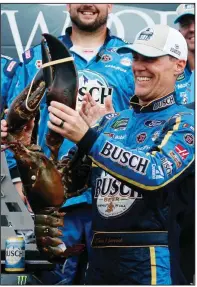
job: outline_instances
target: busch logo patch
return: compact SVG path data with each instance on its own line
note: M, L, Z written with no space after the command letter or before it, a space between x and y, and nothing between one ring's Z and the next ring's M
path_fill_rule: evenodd
M121 119L120 119L114 122L111 127L115 130L125 130L128 124L129 120L129 118L123 118Z
M78 70L79 86L78 93L77 97L76 110L80 110L83 99L83 97L88 91L90 94L96 102L102 105L104 105L105 98L110 95L112 96L113 94L113 88L108 86L108 84L104 77L98 73L88 70L80 70L79 72Z
M185 142L189 145L192 146L194 145L194 138L193 134L185 134L184 137Z
M173 105L175 103L174 96L172 95L169 96L155 103L153 107L153 110L157 110L160 109L165 108L165 107Z
M131 208L136 199L142 199L142 195L138 192L133 190L119 181L115 179L115 178L103 171L100 178L99 177L96 181L95 189L94 198L97 199L97 208L100 214L105 217L114 217L119 216L123 214Z
M145 158L128 151L125 150L119 147L108 142L106 142L101 152L100 153L101 156L105 158L109 158L114 162L118 163L120 165L128 168L132 170L137 173L139 173L145 175L146 173L146 171L150 161L149 160Z
M173 168L173 164L165 157L166 158L162 158L161 160L163 168L165 169L168 176L171 176L172 174Z
M144 132L141 133L136 136L136 141L139 143L141 143L145 141L147 137L147 134Z
M182 159L185 160L189 154L189 152L179 144L178 143L175 147L175 151L179 154Z
M162 125L167 121L163 120L148 120L143 124L146 126L150 128L152 128Z

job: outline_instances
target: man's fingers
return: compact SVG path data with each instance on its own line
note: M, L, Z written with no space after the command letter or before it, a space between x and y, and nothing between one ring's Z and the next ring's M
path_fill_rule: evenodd
M1 132L1 137L3 138L7 137L8 133L7 135L7 132Z
M65 105L61 103L54 101L53 100L50 104L49 108L53 107L54 108L59 111L60 115L65 113L69 115L73 115L77 112L76 111Z
M106 96L105 103L105 107L107 111L111 112L115 112L113 106L112 101L112 97L110 94L107 98Z

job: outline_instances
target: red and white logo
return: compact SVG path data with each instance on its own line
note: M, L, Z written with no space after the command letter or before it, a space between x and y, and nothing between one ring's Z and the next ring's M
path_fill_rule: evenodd
M7 68L7 71L10 72L11 72L14 67L16 64L16 62L15 61L11 61Z
M37 60L35 64L38 70L39 69L40 69L42 65L42 60Z
M190 153L179 144L178 143L175 147L175 151L179 154L182 159L185 160L189 154Z

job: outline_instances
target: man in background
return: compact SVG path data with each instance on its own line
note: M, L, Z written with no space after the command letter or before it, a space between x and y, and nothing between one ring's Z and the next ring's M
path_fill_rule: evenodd
M177 22L179 26L179 30L184 37L187 43L188 47L188 58L186 67L183 74L181 74L178 78L176 83L176 87L177 99L179 103L184 104L189 104L194 102L195 100L194 80L195 60L195 17L194 4L183 4L179 5L176 11L177 12L177 16L174 22L176 24Z

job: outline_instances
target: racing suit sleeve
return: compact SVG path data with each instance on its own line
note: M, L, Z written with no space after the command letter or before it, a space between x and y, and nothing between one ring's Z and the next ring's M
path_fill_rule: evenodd
M93 129L89 129L88 131L78 144L80 150L88 154L94 163L122 182L144 191L153 191L165 187L176 180L181 179L189 173L193 171L194 155L194 116L190 114L186 114L184 115L178 115L173 117L166 122L160 136L152 147L149 152L139 151L126 146L112 138L109 137L103 133L99 133Z

